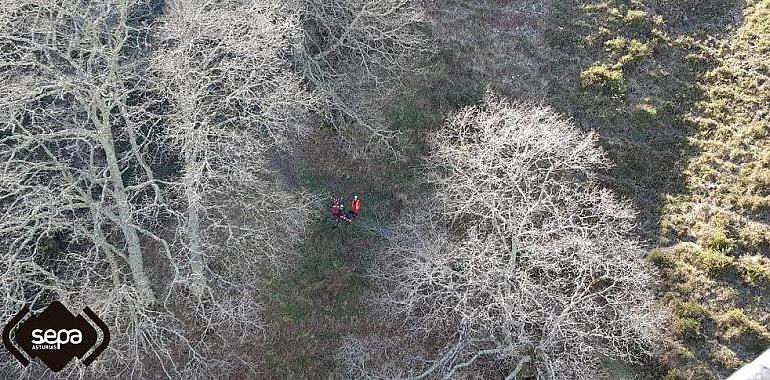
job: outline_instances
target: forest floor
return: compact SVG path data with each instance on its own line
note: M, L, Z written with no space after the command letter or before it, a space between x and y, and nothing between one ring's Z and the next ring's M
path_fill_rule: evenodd
M312 379L334 377L336 364L333 356L345 336L365 336L375 333L378 327L377 321L373 320L366 301L372 289L366 277L371 258L385 242L382 232L398 217L409 195L414 193L412 173L408 159L397 163L390 160L356 160L345 154L331 154L321 148L331 145L333 136L320 134L318 140L306 145L306 149L295 157L281 158L303 163L288 170L289 177L296 179L297 185L320 197L318 217L310 227L309 236L300 248L301 257L295 270L272 283L269 292L266 339L262 364L270 378ZM364 205L360 219L354 224L337 223L331 219L329 206L333 197L341 197L348 208L353 195L360 195Z

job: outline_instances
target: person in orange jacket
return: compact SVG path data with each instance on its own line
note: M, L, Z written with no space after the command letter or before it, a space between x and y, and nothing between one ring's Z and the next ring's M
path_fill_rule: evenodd
M357 195L355 195L351 203L352 217L356 217L360 214L362 206L361 200L359 199Z

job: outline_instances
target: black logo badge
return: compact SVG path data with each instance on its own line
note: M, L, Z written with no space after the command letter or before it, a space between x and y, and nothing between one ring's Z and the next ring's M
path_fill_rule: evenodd
M8 350L16 357L23 366L27 366L36 356L53 371L57 372L64 368L74 357L78 357L85 366L89 365L108 345L110 338L109 329L95 314L88 306L83 310L85 314L102 332L102 342L94 348L97 342L97 330L82 316L75 316L60 302L54 301L40 314L32 313L30 317L24 319L30 309L26 306L10 320L3 330L3 341ZM17 325L13 341L11 337L11 333ZM92 352L83 359L84 355L93 348ZM17 346L21 348L28 357L18 350Z

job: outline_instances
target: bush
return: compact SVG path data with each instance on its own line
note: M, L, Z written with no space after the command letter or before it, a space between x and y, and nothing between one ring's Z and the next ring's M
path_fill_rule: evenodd
M644 23L647 17L647 13L645 11L639 10L630 10L626 13L625 20L628 23Z
M678 317L687 318L691 318L703 321L709 317L709 313L703 305L695 302L689 301L680 301L675 304L674 308L674 312Z
M674 368L670 370L669 370L663 380L689 380L690 378L688 374L682 369L678 368Z
M748 285L753 286L766 286L770 285L770 260L765 257L758 255L754 256L740 257L738 264L738 269L744 282Z
M612 59L617 61L619 65L624 66L629 63L636 61L648 56L652 53L652 45L650 44L644 43L636 39L628 40L622 37L617 37L605 42L605 49L609 52Z
M738 239L741 245L746 247L751 250L762 251L770 249L770 231L766 226L757 224L748 224L737 231ZM770 163L766 164L770 166Z
M736 353L731 350L727 347L723 346L719 346L717 349L711 352L710 356L715 362L720 364L725 368L732 369L736 369L743 365L744 361L739 358Z
M713 276L726 274L733 265L734 259L726 255L720 251L716 251L708 249L701 252L697 260L700 268L704 270L709 274Z
M658 267L662 269L667 268L672 268L676 267L676 262L669 253L662 249L655 249L650 252L647 259Z
M612 66L612 67L602 64L597 64L581 72L580 77L583 87L588 88L596 89L606 94L619 94L625 92L625 82L622 70L618 67Z
M695 360L696 358L695 354L687 347L685 345L677 344L668 352L669 356L665 359L673 359L675 363L687 362Z
M683 242L677 244L671 248L671 255L681 260L690 260L695 258L699 256L702 250L699 245L691 242Z
M610 52L619 52L623 51L628 42L626 38L621 37L618 37L608 40L604 43L605 48Z
M673 328L673 333L678 337L685 339L692 340L696 339L700 337L701 329L701 325L699 321L693 318L686 317L684 318L679 317L675 317L672 328Z
M719 326L723 331L723 337L729 342L750 335L759 340L763 345L770 344L770 333L759 323L747 315L742 309L737 308L729 310L718 317Z
M697 364L699 365L690 366L686 368L674 368L668 371L663 380L716 380L717 378L712 371L702 364Z
M726 231L722 229L719 229L704 238L703 245L705 248L729 254L733 250L734 244L734 240L728 237Z

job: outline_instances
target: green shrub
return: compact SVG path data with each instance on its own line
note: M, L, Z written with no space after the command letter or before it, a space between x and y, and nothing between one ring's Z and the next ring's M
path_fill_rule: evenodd
M679 294L684 297L695 297L699 295L700 289L695 287L692 283L688 282L680 282L673 285L673 290Z
M676 267L676 262L669 253L662 249L654 249L649 253L648 258L650 262L651 262L659 268L672 268Z
M685 317L675 317L673 323L673 333L678 337L685 339L692 340L696 339L700 336L701 332L701 323L697 320L693 318Z
M763 225L755 224L749 224L738 230L737 234L740 244L752 250L762 250L767 247L770 247L770 229ZM766 164L770 166L770 163Z
M709 313L706 309L705 306L696 302L688 301L678 301L674 306L674 312L678 317L685 318L692 318L697 320L702 321L709 317Z
M688 362L696 359L695 354L686 346L682 344L672 344L671 349L665 353L665 355L660 359L666 362L676 362L680 363L684 362Z
M663 379L664 380L689 380L689 376L688 375L683 369L678 368L674 368L670 370L669 370Z
M605 49L610 53L610 58L617 61L618 65L624 66L629 63L636 61L648 56L652 53L652 44L643 43L636 39L628 40L622 37L617 37L604 42Z
M606 94L618 94L625 91L625 82L621 68L616 67L612 67L602 64L596 64L581 72L580 77L583 87L588 88L597 89Z
M647 17L647 13L645 11L641 10L630 10L626 13L625 18L624 18L626 22L631 23L644 23Z
M708 249L701 252L698 258L698 264L700 268L704 270L709 274L713 276L727 274L732 267L733 267L734 259L722 253L724 252Z
M723 346L720 346L710 354L711 359L725 368L732 369L736 369L743 365L744 361L739 358L736 353L731 350L727 347Z
M684 368L673 368L667 372L666 376L662 379L667 380L716 380L717 376L712 373L707 367L701 364L690 366Z
M650 44L641 42L634 39L629 42L628 51L629 54L636 58L648 56L652 53L653 49Z
M762 256L759 255L755 256L747 256L739 258L738 269L744 282L748 285L753 286L765 286L770 285L770 260Z
M733 250L734 244L734 240L728 237L726 231L722 229L718 229L711 234L707 236L703 239L703 245L705 248L729 254Z
M698 365L692 366L689 370L691 375L691 379L696 380L717 380L718 378L707 366L700 364L702 365Z
M702 250L700 246L694 243L690 242L682 242L672 247L672 254L673 256L683 260L692 260L696 258L701 254Z
M627 44L627 40L622 37L618 37L608 40L604 44L606 49L610 52L622 52L625 48Z
M723 331L723 337L728 341L733 341L746 335L750 335L760 341L763 345L770 344L770 333L759 323L747 315L742 309L736 308L728 311L720 315L717 319L720 327Z

